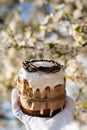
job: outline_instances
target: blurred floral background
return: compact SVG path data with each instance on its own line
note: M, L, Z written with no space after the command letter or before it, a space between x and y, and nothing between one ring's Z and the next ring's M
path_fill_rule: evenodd
M0 0L0 130L24 130L25 128L23 124L15 118L12 112L11 103L11 92L14 87L13 85L13 81L19 70L21 66L22 61L26 59L52 59L57 61L65 66L66 86L67 95L71 96L75 101L75 109L74 118L77 125L80 130L87 130L87 0Z

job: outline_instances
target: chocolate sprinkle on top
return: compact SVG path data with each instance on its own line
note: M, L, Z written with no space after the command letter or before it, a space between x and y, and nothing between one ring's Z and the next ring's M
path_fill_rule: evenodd
M52 72L53 73L58 72L62 67L63 69L63 66L59 64L55 61L51 60L26 60L22 62L23 67L26 71L30 72L43 71L41 72L51 73ZM50 66L38 66L33 64L38 62L46 62L54 64Z

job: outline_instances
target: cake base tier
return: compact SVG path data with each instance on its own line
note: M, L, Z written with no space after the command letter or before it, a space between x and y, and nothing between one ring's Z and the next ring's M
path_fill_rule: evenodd
M64 104L63 108L58 108L60 109L53 110L52 114L50 116L50 111L52 110L48 109L43 110L43 114L40 113L40 110L27 110L21 106L22 110L25 114L27 114L31 116L42 117L51 117L55 115L61 111L63 110L65 105Z

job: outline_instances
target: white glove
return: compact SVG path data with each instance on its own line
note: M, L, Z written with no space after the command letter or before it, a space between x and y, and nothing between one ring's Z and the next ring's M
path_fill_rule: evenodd
M18 119L24 123L27 129L28 130L70 130L70 127L69 127L72 123L73 122L74 108L74 102L70 97L66 97L66 103L65 107L62 111L55 115L56 116L46 118L40 117L38 117L30 116L22 112L21 108L19 104L18 97L18 91L17 89L13 89L12 94L12 109L14 114Z

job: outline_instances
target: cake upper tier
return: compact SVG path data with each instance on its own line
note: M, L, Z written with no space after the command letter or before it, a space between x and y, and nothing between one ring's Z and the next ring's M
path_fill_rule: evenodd
M41 61L35 62L35 61L33 62L25 62L25 64L27 63L27 65L24 66L24 63L20 70L18 74L18 75L22 80L26 79L29 83L29 85L31 88L36 90L38 88L42 91L44 88L50 86L48 87L52 88L57 85L60 84L64 84L64 72L61 65L60 66L57 62ZM31 67L29 68L26 67Z

